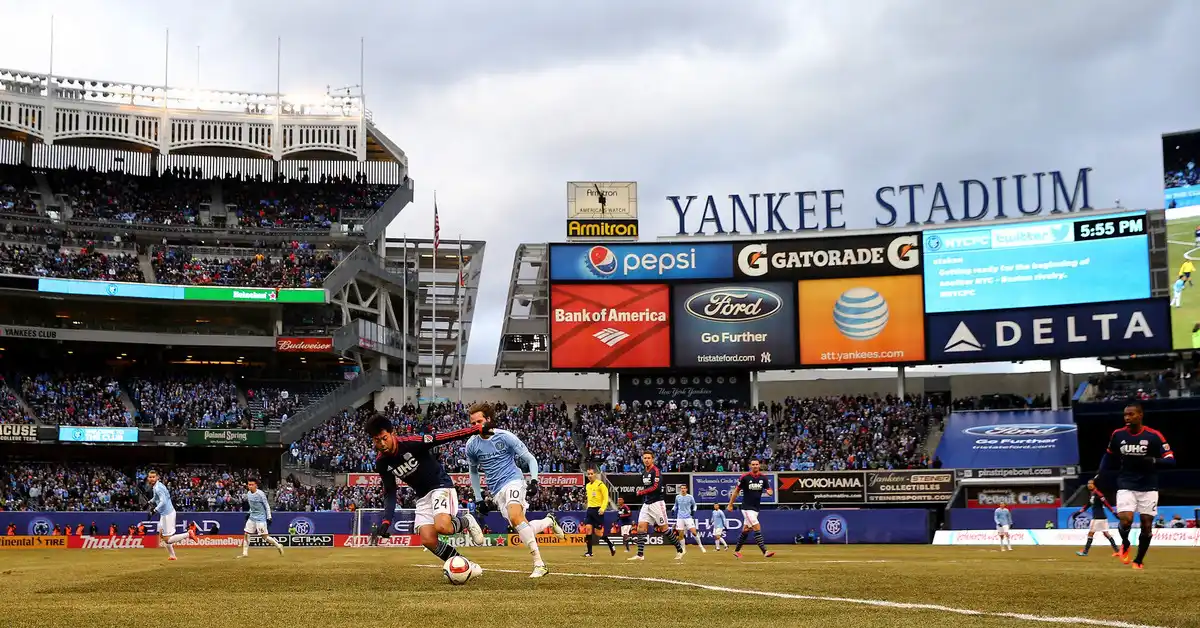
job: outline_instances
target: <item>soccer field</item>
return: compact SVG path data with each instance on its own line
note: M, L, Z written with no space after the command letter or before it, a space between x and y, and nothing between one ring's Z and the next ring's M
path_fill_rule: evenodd
M1200 556L1195 549L1153 548L1142 573L1120 564L1100 541L1090 557L1080 558L1068 547L1022 547L1002 554L993 548L912 546L782 546L774 559L763 560L753 548L738 562L727 552L702 554L693 548L680 563L668 549L649 548L645 563L628 563L624 552L584 560L580 548L549 548L544 552L553 574L541 580L530 580L528 553L514 548L469 548L467 554L487 569L483 576L459 588L446 584L431 554L411 549L295 549L282 556L264 548L252 551L249 560L234 560L237 550L183 549L177 562L169 562L161 551L7 551L0 562L0 586L7 598L0 607L0 627L132 628L170 625L247 628L457 626L609 627L708 626L1017 626L1039 621L1068 625L1145 626L1200 626Z
M1195 243L1195 228L1200 225L1200 216L1168 220L1167 225L1169 283L1173 284L1181 264L1189 253L1200 272L1200 248ZM1200 322L1200 286L1190 286L1184 290L1181 308L1172 308L1172 337L1174 341L1174 348L1190 348L1192 328L1194 324ZM1193 282L1200 281L1200 273L1193 275Z

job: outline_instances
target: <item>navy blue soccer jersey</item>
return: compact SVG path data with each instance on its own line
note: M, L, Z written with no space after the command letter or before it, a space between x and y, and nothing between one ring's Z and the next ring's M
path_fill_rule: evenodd
M665 496L662 485L661 473L656 465L642 472L642 489L636 493L643 498L643 504L651 504L665 501Z
M409 485L420 498L439 488L454 488L452 481L434 454L434 448L451 441L464 440L480 432L478 425L446 433L396 437L397 447L393 454L378 454L375 469L380 476L385 499L384 520L393 520L396 501L396 492L399 482Z
M1164 436L1156 430L1144 426L1134 434L1127 426L1113 431L1107 451L1107 456L1119 457L1118 490L1145 491L1158 491L1158 479L1157 466L1161 464L1174 464L1174 456Z
M1091 493L1088 502L1080 511L1086 510L1090 511L1093 520L1102 520L1106 519L1106 508L1111 510L1111 507L1102 493L1097 490Z
M745 473L739 480L739 486L742 499L740 507L744 510L758 511L761 507L761 498L763 493L768 487L768 480L766 476L761 474Z
M621 525L628 525L632 523L632 512L628 505L623 505L618 507L618 515Z

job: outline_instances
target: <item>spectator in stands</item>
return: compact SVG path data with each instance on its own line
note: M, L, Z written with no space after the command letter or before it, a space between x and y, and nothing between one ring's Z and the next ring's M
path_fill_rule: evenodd
M0 274L91 280L134 282L144 282L144 277L136 257L122 252L102 252L90 244L78 251L62 249L55 250L44 246L0 243Z
M162 379L136 378L130 381L129 392L140 409L142 422L158 427L179 428L233 428L250 429L255 428L246 409L240 406L236 387L229 381L216 378L175 377Z
M22 383L21 394L34 410L40 420L49 424L88 426L116 426L133 427L135 424L131 414L124 405L119 384L114 378L96 375L68 375L57 377L45 374L34 377L26 377Z
M931 460L921 449L930 426L943 415L945 410L924 399L911 397L903 400L893 397L846 396L811 399L786 399L785 412L778 427L779 437L771 465L777 470L795 470L906 469L927 468Z
M320 286L324 278L336 265L336 260L327 253L315 251L306 244L292 241L290 249L279 251L262 251L248 255L222 257L194 255L188 247L155 247L152 252L152 262L157 282L167 284L279 287L284 288L311 288Z
M3 377L4 376L0 376L0 424L5 423L30 423L34 422L33 417L26 412L19 399L9 389Z

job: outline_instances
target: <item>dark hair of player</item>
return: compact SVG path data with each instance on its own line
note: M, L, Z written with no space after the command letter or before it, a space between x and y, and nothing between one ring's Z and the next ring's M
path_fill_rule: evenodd
M471 405L468 411L468 417L476 413L482 413L485 419L492 421L495 419L495 414L493 406L490 403L482 402Z
M642 452L642 455L651 455L652 457L654 456L654 452L650 450L647 449Z
M247 484L254 483L254 484L258 484L258 480L252 477L247 479Z
M392 432L393 426L389 418L382 414L376 413L369 418L365 423L364 428L366 432L369 436L374 437L385 431Z
M1144 409L1142 404L1138 401L1130 401L1126 406L1126 408L1134 409L1140 413L1144 413Z

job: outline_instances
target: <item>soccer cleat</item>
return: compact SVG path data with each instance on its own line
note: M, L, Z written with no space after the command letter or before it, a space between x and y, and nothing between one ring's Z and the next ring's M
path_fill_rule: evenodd
M1134 556L1132 552L1127 551L1123 553L1121 559L1122 563L1128 565L1132 562Z
M685 557L685 552L677 552L676 557L675 555L675 560L681 560Z
M1143 564L1134 562L1133 564L1132 562L1132 568L1135 570L1143 570L1144 568Z
M1089 554L1085 551L1078 551L1077 550L1076 555L1081 557L1085 557Z
M172 555L167 559L170 561L176 561L177 559L177 557L173 555Z
M198 536L194 527L189 527L187 533L190 540L194 542L198 541Z
M472 543L477 546L483 546L486 542L486 538L478 522L474 516L468 513L464 513L464 518L467 524L469 536Z
M700 551L703 553L707 553L707 550L702 546L700 546Z
M582 555L585 558L593 558L593 554L589 552Z
M550 573L548 567L544 565L539 565L534 567L534 569L529 578L540 578L545 576Z
M686 554L687 550L686 545L681 545L681 550L680 548L677 552L678 555Z
M775 556L775 552L773 551L769 551L763 554L764 558L771 558Z
M644 556L640 555L636 555L625 560L629 561L645 561Z
M610 546L610 548L611 556L615 557L616 551L615 546Z
M546 518L550 520L551 524L551 528L555 535L561 540L566 540L566 534L553 513L547 513Z
M743 554L739 551L735 551L734 553L733 551L733 556L737 559L741 559Z
M1122 552L1118 551L1114 552L1113 552L1111 556L1114 557L1118 558L1122 557Z
M249 556L246 554L239 554L234 557L238 559L244 558L246 558Z
M471 572L471 577L476 578L482 575L484 571L482 567L473 561L469 561L471 566L470 568Z
M278 552L281 556L284 554L284 549L282 545L281 544L277 544L276 548Z

